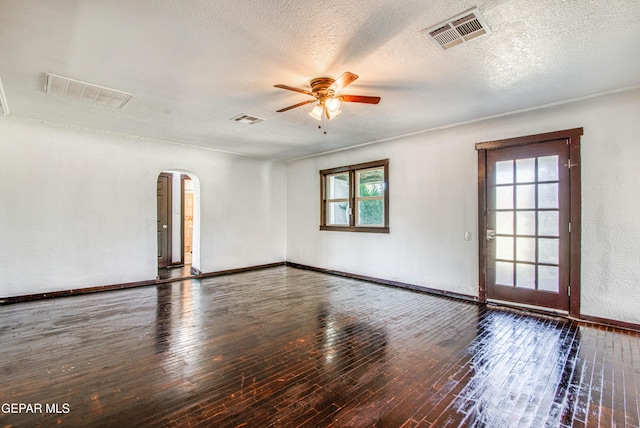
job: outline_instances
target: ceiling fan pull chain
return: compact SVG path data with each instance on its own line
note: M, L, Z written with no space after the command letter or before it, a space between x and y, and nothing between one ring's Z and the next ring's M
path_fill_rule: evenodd
M326 136L327 132L328 121L325 113L323 112L321 119L321 128L325 129L324 130L323 132Z

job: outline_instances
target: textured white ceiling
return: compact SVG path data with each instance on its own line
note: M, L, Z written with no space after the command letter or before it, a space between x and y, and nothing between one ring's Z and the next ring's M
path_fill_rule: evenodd
M389 138L413 132L639 85L640 81L640 0L446 0L350 1L272 0L0 0L0 73L11 113L15 116L274 159L292 159ZM307 99L306 95L274 88L276 82L304 88L313 76L337 77L346 70L361 76L345 93L381 96L379 105L344 103L342 115L329 123L326 135L317 129L318 123L308 115L312 105L277 114L276 110ZM131 93L135 96L123 110L103 108L44 94L45 71ZM444 52L432 45L420 31L477 5L493 33ZM241 112L267 119L252 126L228 120Z

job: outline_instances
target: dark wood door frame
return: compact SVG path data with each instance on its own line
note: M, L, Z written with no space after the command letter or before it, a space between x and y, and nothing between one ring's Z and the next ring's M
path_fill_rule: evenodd
M580 269L581 221L580 140L583 133L583 128L575 128L566 130L501 140L491 141L479 143L475 146L478 153L478 182L479 268L479 300L484 303L487 301L486 278L487 273L486 264L487 257L486 250L485 234L487 227L487 182L486 165L487 151L504 148L539 143L561 139L565 139L569 147L570 195L570 220L571 224L570 243L569 292L569 315L576 318L580 318Z

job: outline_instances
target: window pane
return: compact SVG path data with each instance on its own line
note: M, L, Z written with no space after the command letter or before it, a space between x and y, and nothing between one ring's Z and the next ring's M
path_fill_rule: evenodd
M496 233L504 235L513 235L513 211L509 211L507 212L495 212L496 218Z
M362 201L358 201L358 225L373 225L382 226L384 225L383 204L383 200L366 200Z
M538 265L538 289L544 291L556 292L557 294L559 291L559 268L554 266L546 266Z
M509 160L510 161L506 161L496 162L495 166L496 182L495 184L508 184L513 183L513 161Z
M348 213L348 209L349 205L348 202L331 202L327 204L327 224L334 225L349 225Z
M538 222L539 226L538 235L545 236L559 236L559 211L538 211Z
M499 236L495 238L496 244L496 258L504 260L513 260L513 237L501 237Z
M327 193L326 195L326 199L338 199L349 198L349 174L346 172L341 174L331 175L326 177L326 189Z
M559 264L559 239L548 239L538 238L538 260L540 263L544 263Z
M558 180L558 155L543 157L538 158L538 181L554 181Z
M516 238L516 260L521 261L535 262L535 238Z
M357 172L358 197L379 196L384 196L384 171L382 167L378 169L366 170Z
M538 208L559 208L558 201L558 183L552 183L548 184L538 184Z
M535 185L517 185L516 188L516 209L530 209L535 208Z
M516 161L516 180L518 183L529 182L535 182L535 158L531 158L527 159L520 159Z
M501 186L496 188L496 209L513 209L513 186Z
M535 235L535 211L522 211L517 213L517 222L516 231L518 235Z
M513 263L501 262L495 262L495 283L501 285L513 286L514 282L513 281Z
M531 289L535 289L535 265L523 264L518 263L516 266L516 287L523 288Z

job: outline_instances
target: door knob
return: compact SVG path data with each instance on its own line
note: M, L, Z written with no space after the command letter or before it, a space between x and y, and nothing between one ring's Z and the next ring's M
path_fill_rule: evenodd
M164 225L162 226L164 230L165 229L167 228L167 225Z
M495 239L496 234L495 230L489 230L489 228L486 232L486 239L487 241L491 241Z

